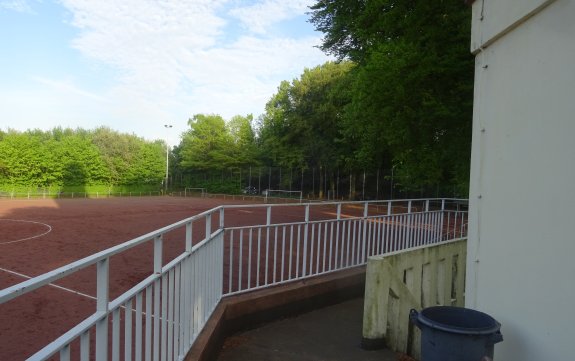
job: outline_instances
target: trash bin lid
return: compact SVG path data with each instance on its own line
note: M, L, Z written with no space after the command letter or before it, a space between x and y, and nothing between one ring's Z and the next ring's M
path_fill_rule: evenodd
M471 335L483 335L492 334L498 332L500 328L500 323L488 315L482 312L466 308L447 306L436 306L423 309L418 316L419 321L426 326L446 332Z

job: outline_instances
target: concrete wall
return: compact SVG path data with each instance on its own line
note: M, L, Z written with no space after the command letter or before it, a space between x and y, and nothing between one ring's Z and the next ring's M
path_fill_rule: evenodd
M476 52L474 115L470 196L470 206L466 294L466 306L487 312L501 322L504 341L495 346L495 359L500 360L517 360L528 361L573 359L575 278L575 2L571 0L542 1L532 0L477 0L473 5L473 24L472 51Z

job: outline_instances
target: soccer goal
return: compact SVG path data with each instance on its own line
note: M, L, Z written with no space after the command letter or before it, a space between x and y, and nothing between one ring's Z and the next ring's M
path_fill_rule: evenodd
M287 199L295 199L299 200L300 204L302 201L303 195L302 191L288 190L268 190L270 189L262 191L264 196L265 196L265 200L267 203L268 199L268 198Z
M200 197L202 198L206 197L207 193L206 188L185 188L184 195L186 197Z

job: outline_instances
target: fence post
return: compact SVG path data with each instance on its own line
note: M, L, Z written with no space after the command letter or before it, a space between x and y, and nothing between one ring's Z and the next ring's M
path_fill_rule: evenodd
M160 235L156 236L154 240L154 273L159 274L161 274L162 268L162 259L163 237L160 233Z
M305 210L305 219L304 236L303 253L303 257L302 276L304 277L306 276L307 268L307 249L308 239L309 217L309 209L310 205L306 203Z
M272 207L268 205L266 208L267 208L266 217L266 224L268 227L271 223L271 217Z
M96 325L96 361L103 361L107 360L108 352L108 314L107 316L109 299L109 258L105 258L97 263L97 303L96 307L98 312L105 312L106 316L98 321Z
M211 222L212 214L210 213L206 215L205 224L205 239L208 239L211 235Z
M363 216L363 220L362 241L362 262L365 262L367 259L367 246L368 244L367 239L368 215L368 211L369 203L365 201L364 205Z
M220 208L219 223L219 229L223 229L224 228L225 212L225 208L223 206Z
M445 204L445 199L442 199L441 204L440 223L440 240L443 240L444 232L444 222Z

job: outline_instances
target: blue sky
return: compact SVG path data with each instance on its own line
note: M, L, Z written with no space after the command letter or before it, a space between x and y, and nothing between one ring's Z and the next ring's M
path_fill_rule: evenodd
M0 0L0 128L23 130L35 128L48 129L57 126L92 129L98 126L107 126L123 132L134 133L148 139L167 138L172 145L177 144L181 133L187 129L187 120L195 113L217 113L228 119L237 114L253 114L257 117L282 80L290 80L300 75L305 67L313 67L330 59L314 46L319 45L322 35L314 31L306 13L313 0L173 0L161 1L139 0ZM167 133L163 124L170 124L174 127Z

